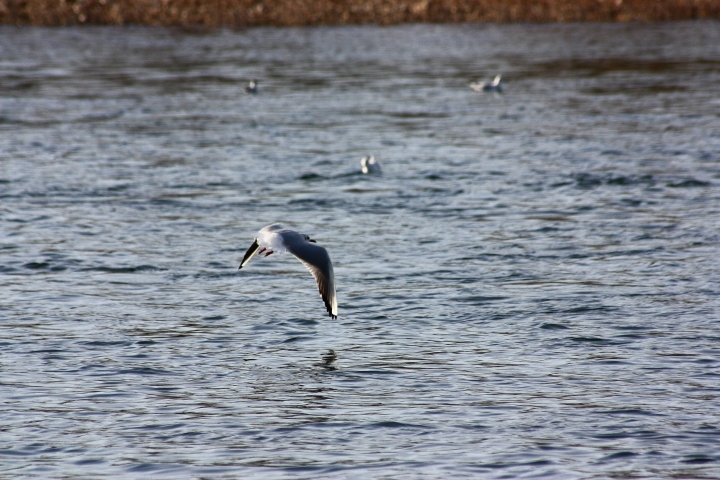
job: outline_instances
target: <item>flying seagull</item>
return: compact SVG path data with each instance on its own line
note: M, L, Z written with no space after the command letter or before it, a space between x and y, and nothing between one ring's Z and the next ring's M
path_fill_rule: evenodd
M482 82L472 83L469 85L473 90L477 92L484 91L491 91L502 92L502 75L497 75L492 82Z
M310 239L308 235L285 229L277 223L266 226L259 231L253 243L247 251L241 263L239 269L246 265L256 252L266 257L276 252L280 253L289 252L302 262L315 278L321 296L330 315L333 319L337 319L337 301L333 269L331 261L326 249L316 244L315 240Z
M370 173L374 173L378 174L382 172L381 171L380 163L375 160L374 156L370 155L362 158L361 161L362 173L366 174Z

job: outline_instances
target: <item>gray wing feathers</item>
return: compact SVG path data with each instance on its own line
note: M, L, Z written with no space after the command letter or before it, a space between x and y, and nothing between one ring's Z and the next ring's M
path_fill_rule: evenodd
M312 274L317 282L318 288L328 312L332 318L337 318L337 302L333 269L329 255L325 248L311 243L303 242L287 246L288 251L301 261Z

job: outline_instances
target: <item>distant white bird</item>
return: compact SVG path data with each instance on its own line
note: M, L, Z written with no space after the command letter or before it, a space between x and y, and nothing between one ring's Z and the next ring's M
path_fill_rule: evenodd
M314 244L317 243L306 235L291 230L283 229L282 225L276 223L263 228L258 232L254 242L247 251L241 263L239 269L246 265L256 252L260 255L268 256L275 252L289 252L302 262L315 278L320 293L328 312L332 318L336 320L338 310L333 268L329 255L324 247Z
M257 84L256 80L252 79L244 88L244 92L247 94L256 94L258 91Z
M484 91L491 91L502 92L502 75L497 75L492 82L480 82L472 83L469 85L473 90L477 92Z
M374 173L378 174L381 173L381 168L379 163L375 160L374 156L370 155L364 157L361 159L362 173L366 174L370 173Z

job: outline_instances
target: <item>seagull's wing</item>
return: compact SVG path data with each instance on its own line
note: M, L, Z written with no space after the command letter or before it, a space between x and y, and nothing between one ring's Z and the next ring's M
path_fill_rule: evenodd
M245 254L245 255L239 267L239 269L240 269L249 262L249 261L259 248L258 240L256 238L253 243L249 248Z
M328 312L333 319L337 318L337 301L333 269L329 255L324 247L303 241L301 242L293 242L287 246L287 250L302 262L312 274L317 282L318 288Z

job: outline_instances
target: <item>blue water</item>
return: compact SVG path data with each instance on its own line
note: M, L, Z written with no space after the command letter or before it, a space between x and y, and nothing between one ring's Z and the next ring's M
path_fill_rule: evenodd
M197 31L148 28L0 28L0 477L7 478L627 478L720 478L720 23L697 22L656 24L446 25ZM310 235L331 254L338 288L339 319L329 319L310 273L290 255L255 258L241 271L236 270L257 229L276 222ZM473 92L468 83L504 74L503 94ZM359 158L372 153L382 165L383 175L362 175ZM244 83L256 78L259 94L243 94ZM330 348L338 353L335 361L323 359Z

